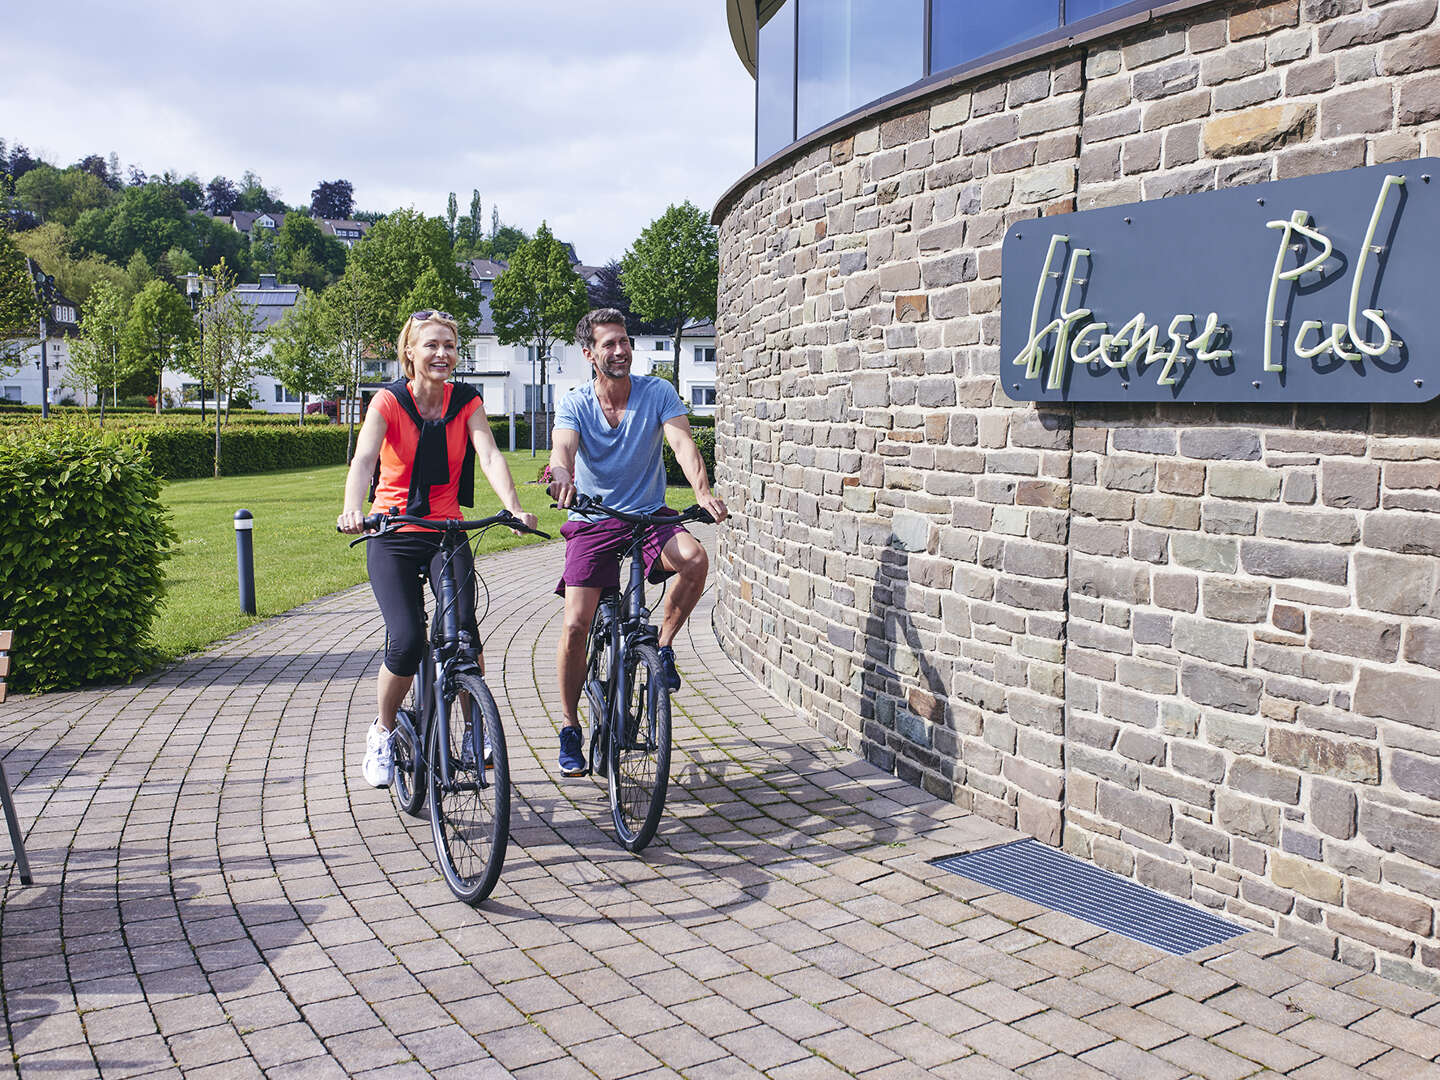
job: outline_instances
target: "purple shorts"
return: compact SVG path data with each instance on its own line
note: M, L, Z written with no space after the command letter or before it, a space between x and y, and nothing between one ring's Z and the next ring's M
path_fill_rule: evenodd
M608 518L598 521L567 521L560 529L566 543L565 563L562 578L555 591L557 595L565 595L566 586L605 588L617 588L620 583L620 562L630 545L633 526L617 519ZM663 548L673 536L686 532L682 525L650 526L640 550L648 581L658 583L674 573L664 569L660 561ZM661 508L656 514L677 514L669 508Z

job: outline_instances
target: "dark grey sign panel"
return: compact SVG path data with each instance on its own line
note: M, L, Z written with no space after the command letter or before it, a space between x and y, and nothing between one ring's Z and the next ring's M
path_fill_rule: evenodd
M1026 221L1009 229L1003 245L1001 381L1010 399L1031 401L1180 402L1425 402L1440 395L1440 159L1425 159Z

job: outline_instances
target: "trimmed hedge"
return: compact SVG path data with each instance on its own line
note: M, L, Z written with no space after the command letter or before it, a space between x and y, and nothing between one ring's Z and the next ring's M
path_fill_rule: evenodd
M0 433L0 625L15 631L14 689L29 692L72 687L92 682L127 680L147 668L155 659L150 629L165 587L162 566L177 538L159 498L161 484L141 449L119 438L72 425L51 424L37 430Z
M704 461L708 476L713 483L715 476L715 435L713 427L694 426L693 419L691 433ZM672 485L689 483L680 467L668 443L664 442L662 450L667 483Z
M299 426L292 421L289 425L233 425L221 429L221 474L229 476L345 463L348 426L327 424ZM168 481L213 476L214 428L197 426L134 428L123 433L128 441L146 451L157 476Z

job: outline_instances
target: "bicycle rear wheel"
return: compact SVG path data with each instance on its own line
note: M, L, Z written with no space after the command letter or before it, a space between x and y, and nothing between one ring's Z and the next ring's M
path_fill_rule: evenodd
M498 711L486 684L476 673L457 673L443 703L443 713L431 725L427 765L431 823L438 861L448 886L457 898L473 906L488 897L499 879L508 843L510 784L506 746ZM450 780L445 783L440 763L447 760ZM468 707L461 708L462 695L468 695Z
M663 684L661 660L655 646L643 643L627 656L624 683L625 696L619 731L612 732L608 760L610 805L617 835L624 848L639 853L653 838L663 811L667 792L671 749L671 725L669 692Z
M425 753L421 743L422 721L415 680L411 687L396 715L396 728L391 742L394 766L394 793L400 809L409 816L420 817L425 803ZM422 665L420 672L415 676L416 680L426 677L428 665Z

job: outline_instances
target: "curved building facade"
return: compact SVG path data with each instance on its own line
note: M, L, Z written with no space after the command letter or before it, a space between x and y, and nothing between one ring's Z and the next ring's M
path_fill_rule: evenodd
M982 4L886 3L891 23L864 31L864 3L730 3L740 58L758 63L759 94L790 81L795 126L756 144L760 164L720 200L717 476L736 512L719 560L719 631L736 659L828 736L932 793L1146 884L1397 979L1440 990L1440 426L1440 341L1431 346L1427 301L1406 289L1434 244L1428 155L1440 153L1440 35L1435 0L1254 0L1104 5L974 56L939 35L941 18ZM919 68L855 78L866 41L920 60ZM773 19L789 17L795 71L767 71L767 56L786 56ZM818 93L844 73L858 89ZM1305 305L1323 303L1339 314L1308 318Z

